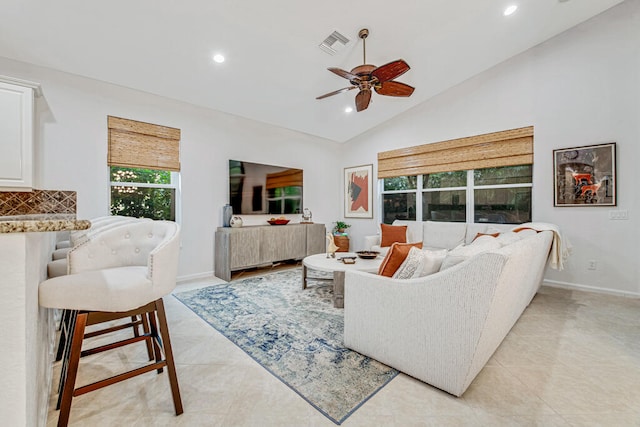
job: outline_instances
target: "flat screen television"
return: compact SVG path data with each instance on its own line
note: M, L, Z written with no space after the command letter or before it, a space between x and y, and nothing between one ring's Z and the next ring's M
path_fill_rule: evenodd
M303 209L303 170L299 169L278 166L234 160L229 160L229 173L230 199L229 204L233 207L233 214L262 214L278 216L286 214L301 214Z

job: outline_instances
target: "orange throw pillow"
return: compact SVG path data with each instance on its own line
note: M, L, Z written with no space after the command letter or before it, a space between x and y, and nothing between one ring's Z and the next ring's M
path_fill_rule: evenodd
M406 243L407 226L396 226L384 224L381 224L381 242L380 247L386 247L391 246L394 242L402 243Z
M540 231L541 230L536 230L529 227L519 227L521 228L516 228L512 230L513 232L517 233L521 231L531 229L537 232L538 234Z
M415 247L422 250L422 242L414 243L396 243L398 242L392 244L383 261L379 269L378 274L382 276L391 277L405 260L407 257L411 248Z

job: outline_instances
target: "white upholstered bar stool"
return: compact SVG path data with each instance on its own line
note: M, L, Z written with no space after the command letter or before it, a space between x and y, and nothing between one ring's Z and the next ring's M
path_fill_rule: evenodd
M69 238L70 247L59 249L53 252L53 261L49 262L47 266L48 278L57 277L68 274L68 268L67 253L74 247L100 233L129 222L142 221L152 221L147 218L141 218L122 216L110 216L106 217L99 217L91 220L91 226L89 229L71 232ZM70 314L69 310L62 310L60 325L60 336L55 360L59 362L62 358L69 329L64 327L68 321ZM148 325L145 318L131 318L132 322L122 326L124 327L132 327L135 336L139 336L138 328L141 324L145 333L149 332ZM147 342L150 361L153 357L153 351L150 342ZM65 253L63 258L56 258L56 254L60 254Z
M39 304L45 307L71 310L69 325L72 332L68 341L62 368L61 389L58 401L60 411L58 426L67 426L73 397L81 395L144 373L156 370L160 373L167 368L176 416L182 414L183 410L162 297L175 289L179 252L179 227L176 223L167 221L137 221L123 224L97 234L72 249L68 254L69 274L44 281L39 286ZM76 388L75 383L80 357L147 340L150 336L153 340L155 359L149 364L95 383ZM85 327L137 315L147 316L150 326L150 333L82 351Z

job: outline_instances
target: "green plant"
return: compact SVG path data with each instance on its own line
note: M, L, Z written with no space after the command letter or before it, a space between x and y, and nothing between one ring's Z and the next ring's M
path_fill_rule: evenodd
M334 235L336 233L340 233L345 232L343 231L351 226L351 225L346 223L342 221L336 221L335 224L333 231Z

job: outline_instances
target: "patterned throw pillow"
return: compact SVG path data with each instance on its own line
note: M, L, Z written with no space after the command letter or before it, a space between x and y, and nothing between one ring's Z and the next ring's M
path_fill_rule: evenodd
M405 260L407 257L409 252L412 247L422 248L422 241L417 243L393 243L390 248L380 266L378 274L382 276L391 277Z
M381 247L387 247L391 246L394 242L402 243L406 243L407 226L396 226L384 224L380 224L381 228Z

